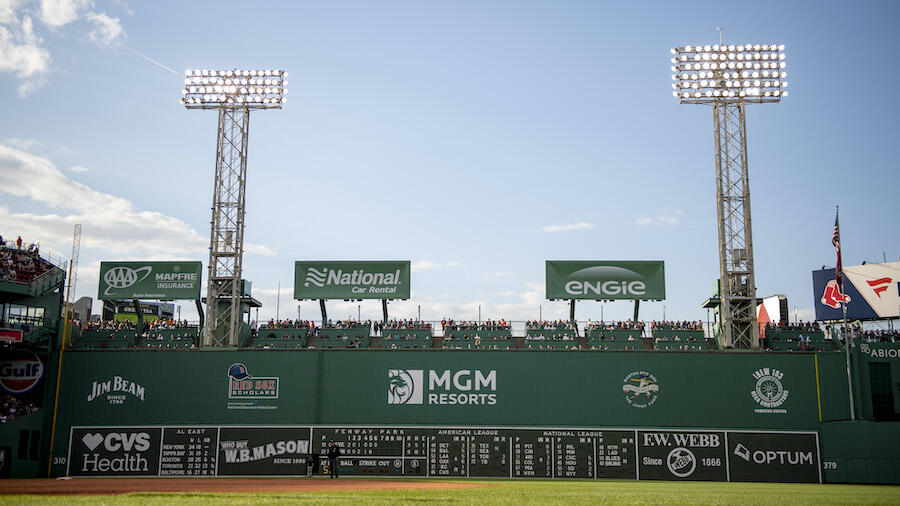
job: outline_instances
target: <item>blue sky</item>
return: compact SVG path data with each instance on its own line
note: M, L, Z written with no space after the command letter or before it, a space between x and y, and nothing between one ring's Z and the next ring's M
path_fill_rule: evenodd
M669 47L718 41L717 26L723 26L725 43L785 43L790 95L781 104L749 107L748 137L758 295L786 294L805 320L812 316L811 270L835 263L830 240L836 203L841 206L845 266L900 257L897 151L896 53L897 2L692 3L648 2L185 2L109 0L0 0L0 234L7 238L20 235L68 258L73 223L84 223L77 295L95 296L100 260L180 258L206 261L215 151L215 112L187 111L177 103L186 68L282 68L290 72L286 109L253 113L250 130L245 273L264 306L259 317L274 316L277 283L282 285L280 315L296 317L297 303L290 300L295 259L407 259L413 261L413 301L391 304L395 316L414 316L419 305L424 319L478 317L520 319L565 316L567 306L543 300L543 272L546 259L661 259L666 262L668 319L707 319L699 304L711 293L717 273L712 112L707 106L678 105L670 92ZM603 306L605 319L630 317L632 305L622 302ZM600 318L600 303L579 304L578 319ZM642 318L662 319L663 303L642 304ZM335 302L332 317L356 316L356 304ZM380 316L379 303L363 302L363 318ZM303 318L319 317L315 304L302 305Z

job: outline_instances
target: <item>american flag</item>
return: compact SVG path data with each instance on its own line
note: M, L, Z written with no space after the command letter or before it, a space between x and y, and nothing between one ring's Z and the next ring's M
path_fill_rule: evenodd
M843 293L842 272L842 267L841 250L840 239L839 216L838 211L836 211L836 215L832 242L836 250L837 260L835 271L835 277L840 293Z

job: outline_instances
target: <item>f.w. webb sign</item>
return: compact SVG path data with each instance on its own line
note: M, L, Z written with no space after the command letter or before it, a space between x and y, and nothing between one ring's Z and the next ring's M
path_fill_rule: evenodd
M664 262L660 261L546 261L546 295L547 299L630 300L665 300L665 281Z

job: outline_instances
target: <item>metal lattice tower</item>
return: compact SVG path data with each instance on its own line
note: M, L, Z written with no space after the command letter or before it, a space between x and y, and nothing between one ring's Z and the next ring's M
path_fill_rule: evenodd
M242 320L240 302L242 293L241 286L245 207L248 133L250 112L248 108L220 108L218 112L218 126L216 167L213 198L208 271L207 302L207 316L202 343L207 346L220 346L237 345Z
M760 44L731 45L717 44L712 46L685 46L672 49L673 95L682 103L712 105L714 113L714 122L719 263L720 278L719 297L719 311L724 346L747 349L759 347L757 318L746 133L746 106L750 103L777 103L787 95L784 67L784 45Z
M182 102L188 109L214 109L218 111L218 126L215 176L213 194L207 293L207 309L202 342L204 346L236 346L240 344L243 308L242 265L244 246L248 134L250 111L256 109L280 109L285 101L286 72L278 70L230 70L226 71L204 70L187 70Z
M748 166L747 160L745 103L718 102L714 104L716 179L716 189L720 275L720 315L723 325L725 345L737 348L758 348L758 329L756 323L756 296L754 272Z

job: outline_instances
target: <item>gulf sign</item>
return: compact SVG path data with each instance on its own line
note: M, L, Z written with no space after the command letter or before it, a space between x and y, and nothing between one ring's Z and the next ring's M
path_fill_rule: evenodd
M14 394L19 394L27 392L34 388L38 384L44 373L44 365L38 356L30 352L18 351L3 356L0 360L0 386L7 392Z
M816 321L831 321L843 319L843 304L847 305L847 318L853 320L868 320L900 317L900 262L886 263L843 267L844 280L842 293L836 282L833 268L812 271Z

